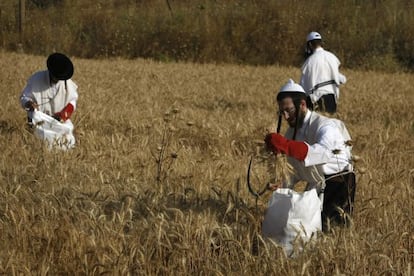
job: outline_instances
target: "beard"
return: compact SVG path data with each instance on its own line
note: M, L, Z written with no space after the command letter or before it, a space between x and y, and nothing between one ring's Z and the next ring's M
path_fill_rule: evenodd
M299 110L297 117L290 121L288 121L289 126L293 128L295 128L296 126L296 122L297 120L297 128L300 129L303 125L305 117L305 111L301 110Z

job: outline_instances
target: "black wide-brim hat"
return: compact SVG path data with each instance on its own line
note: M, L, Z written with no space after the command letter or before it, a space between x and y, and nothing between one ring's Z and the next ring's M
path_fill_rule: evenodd
M66 80L70 79L73 75L74 71L73 63L71 61L66 55L59 53L54 53L50 55L49 56L47 60L47 67L51 75L55 78L59 80Z

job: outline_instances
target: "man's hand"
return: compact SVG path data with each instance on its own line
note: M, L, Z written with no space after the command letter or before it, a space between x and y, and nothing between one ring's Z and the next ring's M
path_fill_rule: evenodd
M279 184L268 183L268 187L267 185L268 190L273 191L274 191L281 187L281 185Z
M61 122L62 119L61 119L60 115L56 113L56 115L55 113L52 117L56 120L60 122Z
M281 135L277 133L270 133L266 135L265 140L266 146L276 154L278 153L282 153L286 154L288 150L287 149L287 139Z
M34 103L34 102L30 100L26 102L24 106L26 111L33 111L38 108L38 104Z
M286 154L298 160L302 161L306 158L308 151L308 145L304 142L289 140L277 133L271 133L265 136L265 142L268 148L274 152L275 154L280 153Z

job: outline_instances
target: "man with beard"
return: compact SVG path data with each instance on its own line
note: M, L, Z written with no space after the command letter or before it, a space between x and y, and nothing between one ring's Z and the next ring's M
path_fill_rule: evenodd
M339 120L326 117L308 109L306 101L307 96L303 88L290 79L280 90L277 96L277 100L279 111L279 119L278 132L279 132L282 116L288 123L289 127L284 137L278 133L269 133L265 138L266 146L276 154L287 154L288 162L295 168L295 173L285 186L291 187L299 181L307 181L307 190L316 188L323 199L322 224L323 231L328 231L331 225L348 225L353 206L355 190L355 176L351 162L351 153L350 136L344 124Z

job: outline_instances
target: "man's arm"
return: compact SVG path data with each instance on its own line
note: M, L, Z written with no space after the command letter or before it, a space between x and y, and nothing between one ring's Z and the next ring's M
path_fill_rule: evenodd
M342 85L340 84L345 84L347 80L345 75L341 74L343 73L338 73L339 75L339 84Z
M27 111L32 111L38 107L38 106L35 99L33 95L31 81L29 80L26 86L23 90L20 97L20 103L23 108Z
M67 89L66 93L68 93L68 97L69 103L60 111L54 114L53 116L56 120L61 121L65 121L71 118L72 115L76 108L77 98L78 100L77 86L73 81L69 79L66 84L67 85L66 89Z
M308 153L308 146L305 142L286 139L285 137L277 133L269 133L265 138L265 142L268 148L272 150L275 154L282 153L292 157L302 162L306 157Z
M75 108L73 104L69 103L69 104L65 106L63 110L54 114L53 116L56 120L60 121L64 121L68 120L71 116Z
M309 146L307 155L304 161L306 167L314 165L319 165L327 163L337 159L339 155L334 154L335 149L340 151L345 149L345 143L342 135L338 127L333 123L335 122L331 122L323 126L318 130L316 137L317 142Z

